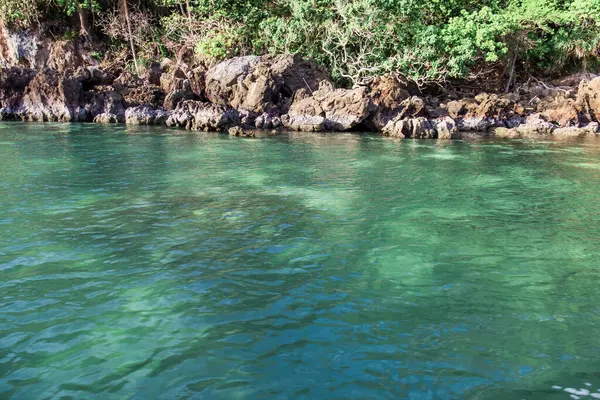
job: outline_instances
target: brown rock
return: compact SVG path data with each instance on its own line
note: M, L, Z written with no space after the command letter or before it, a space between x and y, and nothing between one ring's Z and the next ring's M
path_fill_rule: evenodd
M374 106L367 95L367 89L363 87L352 89L334 89L331 83L325 81L320 84L319 89L310 96L303 88L298 91L287 115L282 119L285 126L290 129L311 131L320 130L344 131L352 129L362 123L374 110Z
M176 127L182 127L189 130L216 131L225 131L230 127L240 125L239 113L235 110L226 106L190 100L188 100L179 104L176 109L172 111L166 122L167 126Z
M59 74L56 70L46 68L39 71L26 88L23 98L21 114L22 119L29 121L58 121L62 122L81 121L87 121L91 119L82 106L84 97L81 82L71 77Z
M562 127L575 126L579 124L579 113L577 104L575 100L567 98L560 96L562 97L545 99L537 105L537 110L541 112L541 114L547 121L555 123Z
M600 77L596 77L590 81L582 81L578 90L576 103L580 110L581 122L600 122Z
M402 102L411 97L406 85L400 82L398 78L392 75L384 75L384 76L376 78L369 84L368 88L369 92L368 94L374 104L377 108L371 117L371 121L374 128L379 130L383 128L388 122L396 117L402 108Z
M147 105L141 105L136 107L128 108L125 112L125 123L128 125L161 125L164 123L168 116L167 112L161 108L155 108L151 106Z
M399 138L403 138L407 137L412 138L432 138L436 137L436 132L430 121L423 117L403 119L398 117L391 121L383 128L382 132L384 135Z
M304 87L310 91L315 90L320 80L328 79L327 74L313 64L302 60L298 56L285 55L277 57L259 57L255 56L237 57L223 62L210 69L206 74L206 97L213 103L225 105L238 109L244 109L259 114L271 111L285 111L289 101L297 90Z

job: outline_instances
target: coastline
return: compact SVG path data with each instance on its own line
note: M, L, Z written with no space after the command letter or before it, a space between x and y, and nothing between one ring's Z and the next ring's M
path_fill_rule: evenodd
M508 94L482 92L470 97L460 97L450 92L427 92L392 75L377 77L364 85L351 88L336 87L325 69L296 55L235 57L210 66L193 65L168 59L150 63L139 76L126 70L114 70L94 60L84 50L52 42L45 58L39 58L39 51L20 49L18 59L0 58L0 120L14 120L38 122L93 122L101 124L159 125L197 131L222 131L232 135L249 137L282 130L312 132L377 132L390 137L427 139L534 138L600 136L600 78L592 74L579 74L548 82L530 81Z

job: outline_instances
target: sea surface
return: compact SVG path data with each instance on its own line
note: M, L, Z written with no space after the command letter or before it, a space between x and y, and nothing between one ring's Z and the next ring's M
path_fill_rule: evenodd
M431 141L395 140L368 134L286 134L256 139L234 138L225 135L115 126L4 123L0 125L0 399L249 399L585 399L600 398L600 141Z

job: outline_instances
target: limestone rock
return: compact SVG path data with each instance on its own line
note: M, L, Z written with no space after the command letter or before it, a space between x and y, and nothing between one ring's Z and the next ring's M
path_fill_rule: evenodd
M458 130L456 123L451 117L447 116L445 117L438 118L430 121L434 130L435 130L439 139L451 139L456 137Z
M448 115L457 121L459 130L466 131L484 131L492 127L516 126L520 124L525 111L514 99L508 96L500 96L493 94L482 93L473 99L465 99L456 101L452 101L447 104Z
M436 137L436 132L432 123L423 117L409 118L403 119L398 117L391 121L383 128L382 132L384 135L399 138L432 138Z
M275 57L267 57L249 56L233 58L218 64L206 72L205 90L207 99L213 103L229 106L238 109L245 109L258 114L271 111L285 111L291 98L298 89L303 88L314 90L320 80L328 79L327 74L313 64L302 60L297 56L286 55Z
M71 77L60 74L54 69L44 68L37 73L25 90L22 105L21 118L28 121L41 121L64 122L87 121L91 119L90 117L82 106L83 96L82 85L80 81Z
M407 87L396 77L392 75L384 75L384 76L376 78L369 84L368 94L376 108L370 119L374 129L380 130L390 121L396 117L403 107L403 102L411 97Z
M234 109L221 105L214 104L191 100L187 100L179 104L176 109L172 111L166 122L167 125L173 127L182 127L189 130L216 131L222 131L226 130L230 127L240 125L239 113Z
M375 107L367 95L367 89L363 87L352 89L334 89L330 83L325 81L320 84L319 89L310 95L305 89L300 89L297 93L287 115L282 121L287 128L306 131L328 130L335 131L346 131L358 126L369 116Z
M600 122L600 77L596 77L590 81L582 81L579 87L577 95L577 103L581 111L581 118L580 122Z
M94 117L94 122L100 124L115 124L121 122L118 116L114 114L106 113L101 113L103 114L99 114Z
M149 105L141 105L136 107L128 108L125 112L125 123L128 125L160 125L164 124L168 116L167 112L161 108L156 108Z

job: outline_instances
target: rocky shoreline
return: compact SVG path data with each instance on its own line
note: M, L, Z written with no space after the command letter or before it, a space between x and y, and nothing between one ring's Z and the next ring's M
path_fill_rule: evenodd
M17 57L10 58L10 52L0 56L0 120L115 123L134 125L162 125L198 131L223 131L238 136L253 136L258 131L288 130L318 132L341 131L376 131L395 138L429 138L448 139L478 137L520 138L527 137L572 137L600 135L600 78L590 74L575 75L549 83L536 82L521 86L517 92L508 94L481 93L472 98L454 98L450 95L424 96L394 76L385 76L374 79L367 85L350 89L336 88L325 70L294 55L236 57L217 64L210 68L194 67L168 60L152 63L138 76L126 71L113 72L105 69L91 58L80 55L75 48L61 49L62 58L53 59L51 50L40 62L38 55L16 51Z

